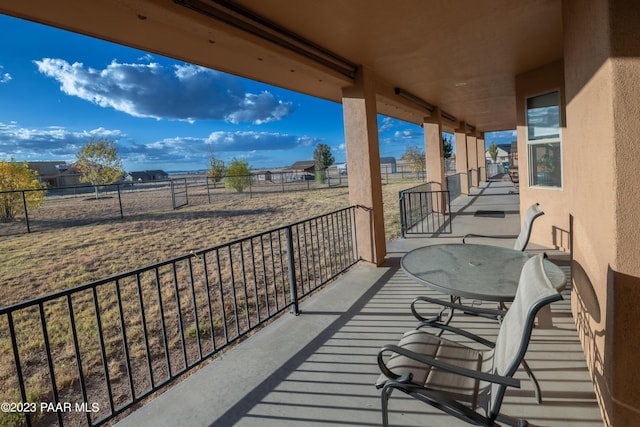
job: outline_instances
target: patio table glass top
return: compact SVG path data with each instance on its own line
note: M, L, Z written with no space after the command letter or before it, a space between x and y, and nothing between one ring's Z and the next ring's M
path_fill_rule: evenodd
M404 255L401 261L402 269L413 279L445 294L458 297L500 302L509 302L514 299L523 265L533 254L497 246L470 244L438 244L419 248L411 251ZM547 276L554 287L561 288L566 284L566 276L558 266L545 259L544 266Z

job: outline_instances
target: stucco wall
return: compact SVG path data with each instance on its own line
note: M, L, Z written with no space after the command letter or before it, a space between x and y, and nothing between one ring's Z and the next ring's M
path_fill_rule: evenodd
M563 62L559 61L516 77L516 83L518 124L517 128L518 150L520 161L518 165L520 180L520 208L523 213L531 204L538 203L545 214L537 220L532 231L531 241L549 247L553 247L568 251L570 246L569 237L569 229L570 209L565 201L567 184L571 181L567 179L566 168L570 162L566 161L566 137L567 131L564 125L565 112L561 109L561 145L563 161L564 189L550 188L532 188L528 186L528 164L525 160L527 151L526 136L526 98L558 90L561 94L561 104L564 94Z
M555 63L519 76L516 83L518 98L518 148L521 160L526 159L525 97L560 88L565 106L563 113L564 128L561 134L563 166L563 186L561 190L527 188L527 162L520 161L521 209L538 201L546 214L535 224L532 242L572 250L572 309L606 425L635 425L640 415L640 370L635 368L640 350L640 255L638 248L640 239L640 192L638 178L640 155L640 40L637 36L638 7L634 2L623 0L596 0L585 2L581 0L565 0L563 4L564 34L564 63Z
M614 159L616 175L616 256L611 266L613 279L608 284L609 300L607 317L612 316L608 323L614 325L613 334L607 336L611 339L607 343L606 356L613 357L615 364L606 377L611 389L614 425L636 425L640 416L640 371L635 367L640 355L640 184L638 179L640 166L640 39L638 35L638 23L640 19L640 8L636 1L611 1L609 7L609 27L611 31L611 60L613 92Z

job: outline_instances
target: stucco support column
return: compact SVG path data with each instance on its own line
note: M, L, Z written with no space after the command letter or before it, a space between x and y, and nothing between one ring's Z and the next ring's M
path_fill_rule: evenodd
M356 210L356 236L359 254L364 260L379 266L383 263L386 252L386 244L382 200L381 175L376 104L375 79L371 71L362 67L358 70L353 86L343 89L343 108L347 159L349 175L349 195L351 205L361 206Z
M461 193L467 195L470 193L468 164L467 137L466 130L466 123L461 121L459 128L455 130L454 134L456 150L456 170L460 177L460 183Z
M468 168L471 174L471 183L472 187L479 187L478 168L477 145L477 139L475 134L467 136L467 148L468 164Z
M485 141L484 132L479 132L477 139L477 151L479 171L479 179L482 183L487 181L486 159L485 150L486 152L485 145Z
M442 191L447 190L445 171L443 142L442 141L442 121L440 108L436 108L430 117L424 119L423 125L426 160L427 182L431 183L431 190ZM446 198L442 192L442 194L434 196L433 205L435 212L443 213L447 211Z

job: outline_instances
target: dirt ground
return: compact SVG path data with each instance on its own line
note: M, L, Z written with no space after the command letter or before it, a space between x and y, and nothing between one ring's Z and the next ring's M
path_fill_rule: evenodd
M194 250L208 248L240 238L249 236L349 206L348 188L344 186L328 187L304 183L299 187L251 193L231 193L220 188L210 191L189 191L188 205L173 209L170 191L164 187L116 195L103 192L98 200L86 194L51 197L41 210L34 212L31 232L0 236L0 307L35 298L175 257ZM383 185L383 198L387 239L394 239L399 233L398 192L421 182L414 180L401 180ZM124 367L112 365L114 399L118 404L127 401L129 394ZM69 362L74 360L68 324L51 331L49 338L59 350L68 348ZM0 317L0 341L2 353L9 357L11 353L5 319ZM143 363L139 369L133 369L134 384L145 384L144 358L132 355L132 363ZM58 316L65 318L63 300L60 307L47 306L48 315L53 323ZM27 355L29 347L40 348L42 344L30 343L28 335L18 337ZM24 359L25 367L35 369L44 354ZM118 317L116 307L106 304L107 310L101 314L105 319ZM65 418L65 425L84 425L86 417ZM156 355L154 376L163 377L160 356ZM62 391L70 396L78 393L77 384L72 382ZM0 369L0 382L4 383L15 374ZM39 421L37 425L47 425L55 420L46 418ZM69 370L69 380L73 382L74 369L68 367L60 371ZM38 319L37 311L21 315ZM108 345L117 352L118 340ZM9 369L12 365L8 360L1 363ZM82 360L86 370L91 363L87 360ZM126 215L121 219L120 202ZM41 387L48 388L44 375ZM90 296L79 293L79 300ZM196 350L191 343L188 354ZM37 331L39 326L23 329ZM88 396L96 402L100 396ZM84 318L78 313L76 321ZM88 331L93 326L87 322ZM38 396L43 401L47 396Z
M0 224L0 306L4 306L59 290L68 288L174 257L194 250L213 246L349 206L348 188L344 186L329 187L321 184L303 182L282 190L279 186L242 193L232 192L223 188L209 189L198 187L189 190L188 205L173 210L170 188L162 187L120 193L101 193L97 201L91 194L82 194L50 197L42 208L30 214L31 233L27 233L24 221L11 224ZM386 231L388 240L398 237L399 231L398 192L421 182L417 180L394 180L383 186ZM10 227L22 227L23 231L17 234L10 233ZM124 214L121 219L120 203Z

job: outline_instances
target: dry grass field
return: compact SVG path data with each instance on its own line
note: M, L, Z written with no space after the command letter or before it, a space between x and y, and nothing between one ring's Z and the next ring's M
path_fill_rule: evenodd
M308 191L294 191L249 197L245 194L232 195L213 203L130 216L123 219L110 219L64 228L58 228L27 234L0 237L2 252L0 259L0 304L4 306L34 298L186 254L193 250L207 248L337 210L349 206L348 189L344 187L325 188ZM48 389L42 338L35 332L41 328L36 308L15 313L17 338L22 354L23 374L28 375L29 400L51 400ZM58 387L70 397L77 385L73 346L73 333L68 324L67 302L61 299L45 307L51 348L62 357L55 362ZM110 287L101 287L94 295L100 304L108 359L117 402L127 401L126 369L118 363L122 342L116 296ZM95 318L91 313L91 293L82 291L74 297L75 328L82 334L82 364L88 379L98 378L101 358L97 342ZM136 385L145 383L143 364L135 368L148 355L140 345L144 341L136 308L135 284L123 284L121 289L127 328L127 339L131 342L130 353ZM421 182L414 180L397 180L383 185L383 198L387 239L395 239L399 234L398 192ZM9 360L12 354L4 320L0 334L0 367L1 397L6 400L17 401L14 373ZM96 200L73 197L66 200L65 207L79 217L83 209L89 212L95 211ZM199 341L194 327L187 329L187 353L200 352L194 347ZM172 354L180 349L180 335L164 337ZM20 417L0 417L0 426L20 426ZM148 318L159 319L158 306L146 307ZM152 361L159 376L165 375L157 354ZM211 323L218 333L222 326L217 316ZM177 308L168 306L166 315L175 317ZM197 324L201 334L210 336L213 332ZM156 341L160 326L149 323L149 331L156 331ZM138 195L140 204L151 194L142 192ZM84 425L70 418L64 425ZM255 301L259 296L248 297L245 290L245 302ZM46 424L51 420L38 418L37 425ZM149 299L151 288L144 290L145 299ZM246 326L242 319L235 332ZM172 291L163 287L168 299ZM91 395L96 402L100 396ZM189 282L187 277L179 282ZM200 313L202 320L207 313ZM60 198L55 203L63 204ZM198 300L207 298L199 295Z
M209 204L162 211L82 225L0 237L0 307L45 295L54 291L65 289L174 257L194 250L213 246L348 206L348 190L345 186L315 190L268 194L250 198L242 195ZM398 192L421 182L416 180L396 180L383 185L383 191L387 240L397 238L399 234ZM85 198L69 198L64 209L76 213L84 209L89 210L97 201ZM135 197L144 198L146 193L140 193Z

